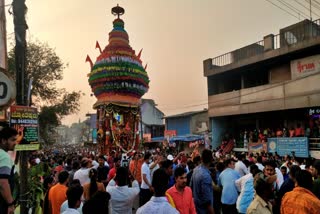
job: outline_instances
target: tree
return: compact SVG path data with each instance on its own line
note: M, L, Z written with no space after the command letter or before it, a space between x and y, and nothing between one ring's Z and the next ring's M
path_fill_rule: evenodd
M63 72L67 66L62 61L52 48L45 43L42 43L38 41L32 41L27 44L26 61L26 77L28 82L33 77L32 98L32 105L36 106L40 110L39 117L39 126L41 138L47 143L51 142L50 134L56 126L60 125L61 119L65 116L75 113L79 111L79 102L81 95L81 91L76 91L68 92L64 89L56 87L56 82L63 79ZM15 64L14 49L11 49L8 54L8 60L9 70L15 77Z

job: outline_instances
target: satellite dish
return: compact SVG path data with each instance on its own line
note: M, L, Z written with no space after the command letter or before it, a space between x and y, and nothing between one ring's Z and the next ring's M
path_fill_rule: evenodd
M297 43L298 41L295 35L289 31L288 31L284 33L284 36L287 43L289 45Z

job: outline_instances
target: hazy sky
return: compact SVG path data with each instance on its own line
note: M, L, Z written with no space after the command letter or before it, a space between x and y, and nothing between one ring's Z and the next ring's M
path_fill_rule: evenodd
M203 75L203 60L215 57L246 45L262 40L264 36L272 33L277 34L279 29L299 21L298 13L291 10L280 2L291 5L302 12L299 18L303 19L302 13L310 14L301 4L308 8L306 0L297 0L300 4L293 0L269 0L296 16L295 17L276 7L266 0L89 0L25 0L28 8L27 23L29 27L27 41L33 37L43 42L47 42L49 46L55 48L57 55L70 66L64 71L64 80L57 84L69 90L80 90L86 94L82 99L79 114L70 116L64 119L64 123L70 124L84 119L87 112L96 112L91 108L97 98L90 96L91 92L88 82L87 75L90 71L90 65L84 61L88 53L94 62L100 51L94 48L97 39L103 49L108 44L108 34L112 29L112 22L115 18L110 11L117 3L126 9L123 17L125 28L129 35L130 44L137 53L143 47L142 60L144 65L148 63L147 71L150 79L149 92L143 97L155 100L159 109L168 115L207 108L207 86L206 79ZM7 34L13 36L13 17L7 14ZM313 8L315 13L320 14L320 5L318 0ZM320 16L313 15L314 20ZM12 2L6 0L6 5Z

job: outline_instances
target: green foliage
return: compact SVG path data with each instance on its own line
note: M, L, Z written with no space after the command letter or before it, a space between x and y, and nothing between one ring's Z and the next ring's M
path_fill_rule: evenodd
M56 54L55 51L46 44L38 41L28 43L27 47L26 56L26 71L25 69L27 80L33 77L33 85L32 94L38 103L40 101L54 102L56 97L58 97L62 90L56 88L56 80L63 80L63 71L66 67L61 60ZM14 48L8 52L8 62L9 70L14 76L16 71Z
M46 163L41 162L41 163L30 167L28 171L28 184L29 196L30 194L29 200L28 207L32 209L35 214L39 213L40 214L41 212L41 202L43 199L44 195L43 188L41 180L41 177L45 177L51 174L48 166L46 166Z
M32 105L36 106L40 110L39 117L39 122L40 136L46 143L52 140L47 138L53 135L54 128L60 124L63 117L78 112L80 104L79 102L81 95L81 91L77 91L67 92L65 89L57 88L56 82L63 79L63 72L67 66L62 61L57 55L54 50L46 44L38 41L32 41L27 44L26 59L26 78L28 82L33 77L32 98ZM14 48L8 52L8 62L9 70L15 77L16 70Z

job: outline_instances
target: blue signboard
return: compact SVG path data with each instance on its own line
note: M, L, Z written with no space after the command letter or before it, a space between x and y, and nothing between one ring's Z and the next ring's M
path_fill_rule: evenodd
M304 137L295 137L291 138L268 138L268 152L273 153L277 152L280 156L289 155L291 155L293 151L294 152L296 157L309 157L309 147L308 138Z

